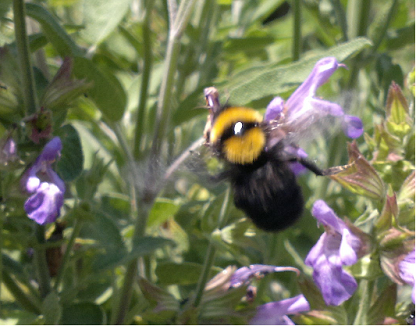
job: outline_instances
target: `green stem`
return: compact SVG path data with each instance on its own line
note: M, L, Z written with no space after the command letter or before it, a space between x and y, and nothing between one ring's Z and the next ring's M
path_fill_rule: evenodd
M165 72L161 84L157 105L155 129L152 147L152 158L160 158L161 148L170 123L170 114L171 108L169 104L173 93L175 75L181 47L180 39L189 19L195 0L182 0L176 13L174 12L169 13L172 20L174 18L170 25L165 65ZM176 9L176 2L172 0L168 1L170 10Z
M47 262L46 257L46 253L44 243L45 245L45 230L43 225L36 224L35 227L36 238L38 243L34 251L34 258L35 268L39 285L40 294L43 299L48 295L51 290L50 280L50 276Z
M356 0L352 0L348 2L347 14L347 18L349 30L348 35L350 40L359 36L365 36L367 30L370 14L371 4L371 0L366 1ZM347 87L350 90L357 89L358 83L357 81L359 72L361 68L363 60L363 53L359 53L353 62L350 68L351 72ZM353 101L347 101L347 106L349 106L344 108L348 110L348 108L353 104Z
M398 8L399 2L398 0L393 0L389 12L385 21L382 25L383 26L379 33L374 37L373 44L374 44L371 50L372 54L374 54L375 53L382 42L386 34L388 28Z
M75 221L72 233L70 238L64 255L60 266L58 272L55 282L54 287L55 290L58 291L60 283L62 282L62 278L63 278L66 267L69 261L73 246L74 246L75 241L78 236L81 229L81 225L82 225L81 221L79 219L75 219Z
M120 293L119 299L119 303L112 323L120 325L124 323L130 304L133 291L133 284L138 273L138 259L134 259L128 264L126 272L122 289ZM142 227L142 225L147 219L148 213L150 206L143 204L142 210L139 210L134 230L133 241L138 238L143 237L145 233L145 228Z
M40 314L41 309L39 305L32 301L19 286L9 274L4 271L3 271L2 275L3 283L19 304L26 310L32 312L36 314Z
M366 35L366 33L370 16L371 6L371 0L364 1L360 0L351 0L348 2L347 13L348 31L348 35L349 39L353 39L357 37Z
M343 35L342 39L343 43L348 41L348 31L347 20L344 8L340 1L341 0L331 0L332 4L338 24L340 27Z
M170 102L174 84L174 78L180 51L180 41L170 33L166 55L165 72L164 78L163 78L158 99L155 131L153 140L152 155L154 157L159 157L160 155L162 145L169 125L170 109Z
M367 315L369 311L372 296L374 287L374 281L362 280L361 279L360 285L360 289L359 293L361 298L357 314L353 323L353 325L368 325Z
M140 89L140 95L137 113L135 135L133 154L136 160L140 160L141 156L141 149L142 141L144 133L145 126L146 112L146 107L148 96L148 90L150 82L151 71L152 65L152 49L151 34L150 23L151 13L154 1L145 1L146 6L146 10L142 29L144 57L143 58L143 68L141 84Z
M301 0L294 0L292 1L293 5L293 38L292 57L293 61L298 61L300 58L302 44L301 29Z
M13 7L15 30L15 34L19 63L20 63L22 87L23 91L23 97L26 114L30 115L35 113L38 107L37 102L34 77L30 56L30 52L26 28L25 15L25 4L24 0L13 0Z
M209 276L209 273L214 262L216 252L216 248L211 241L210 241L205 258L203 269L201 274L197 285L195 298L193 303L194 307L198 307L201 302L203 296L203 292L207 281ZM226 191L223 203L221 208L218 225L219 224L218 228L221 229L226 226L227 219L225 218L227 215L226 213L228 205L230 194L230 187Z

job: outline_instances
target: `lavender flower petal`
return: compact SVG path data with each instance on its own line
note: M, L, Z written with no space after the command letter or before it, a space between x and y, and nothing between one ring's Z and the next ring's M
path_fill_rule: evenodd
M298 269L291 267L284 267L269 265L255 264L248 267L242 267L235 271L230 280L230 287L238 287L248 283L253 277L261 277L267 274L274 272L293 271L299 273Z
M358 117L347 115L345 115L342 123L342 127L344 134L351 138L357 138L361 136L364 130L362 121Z
M405 257L399 264L399 268L400 276L401 277L403 281L412 286L413 286L412 295L412 300L414 304L415 302L415 267L416 269L415 260L415 250L414 250L410 252Z
M264 119L265 121L276 120L280 119L282 113L284 108L284 101L283 99L279 97L275 97L268 105L265 112Z
M63 193L56 185L45 182L43 182L37 190L35 194L30 197L25 203L24 207L29 217L30 218L40 224L50 223L54 222L56 218L60 216L60 208L62 207L64 198Z
M293 314L309 310L310 308L309 304L306 299L303 295L298 295L298 296L280 301L272 302L262 305L257 308L257 312L255 316L250 320L250 324L265 325L294 325L294 323L285 315L289 314Z
M325 301L328 305L339 305L350 298L357 288L357 284L353 276L344 271L342 265L351 265L357 262L358 257L357 253L361 246L361 240L350 231L345 223L337 217L332 209L323 200L318 200L313 204L312 214L316 219L326 227L326 231L311 250L305 260L305 264L312 266L314 270L313 275L314 280L321 292Z
M334 57L327 57L318 61L315 66L313 70L309 76L289 98L286 104L288 109L288 114L296 114L298 110L302 109L303 102L306 98L315 96L316 90L329 79L332 74L337 70L340 65Z

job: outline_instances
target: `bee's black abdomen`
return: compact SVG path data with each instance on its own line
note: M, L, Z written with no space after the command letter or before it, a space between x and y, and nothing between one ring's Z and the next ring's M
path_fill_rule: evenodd
M286 228L293 224L301 215L303 211L304 204L300 186L296 183L296 177L286 162L277 162L273 160L266 160L262 166L258 167L236 166L232 174L231 180L234 193L234 200L236 207L244 211L252 220L257 227L267 231L278 231Z

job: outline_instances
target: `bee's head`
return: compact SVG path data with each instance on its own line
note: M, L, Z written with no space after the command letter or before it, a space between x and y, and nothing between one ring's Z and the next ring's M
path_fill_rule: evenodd
M221 108L218 115L214 117L207 141L213 150L232 164L247 165L254 163L260 156L264 149L266 142L266 135L264 130L261 125L263 120L262 115L254 109L242 107L230 107Z

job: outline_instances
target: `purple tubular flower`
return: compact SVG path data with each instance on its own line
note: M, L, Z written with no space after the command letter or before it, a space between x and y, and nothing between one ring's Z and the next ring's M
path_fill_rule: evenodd
M345 115L344 111L338 104L323 100L315 97L317 89L328 80L331 75L341 66L334 57L327 57L318 61L310 75L289 98L286 103L279 97L274 98L267 107L265 114L265 120L278 120L290 127L290 129L298 131L305 130L318 119L328 115L342 117L342 127L345 134L351 138L358 138L363 132L363 125L360 119L357 117Z
M64 200L65 186L64 182L60 179L56 172L52 170L52 164L60 154L62 148L62 144L59 137L55 137L46 144L42 152L31 167L25 174L22 181L27 192L32 194L25 203L24 207L26 212L30 218L39 224L52 223L60 216L60 209L63 205Z
M235 271L230 280L230 288L238 287L248 283L254 276L258 278L270 273L275 272L293 271L299 274L299 270L293 267L283 267L268 265L255 264L248 267L242 267Z
M255 316L250 320L250 324L265 325L294 325L293 321L286 314L293 314L301 312L310 310L310 306L306 299L303 295L298 295L298 296L280 301L272 302L257 307L257 312Z
M414 304L415 302L415 267L416 269L415 260L415 250L414 250L410 252L405 256L405 257L399 264L399 270L400 276L404 282L412 286L413 286L412 295L412 300Z
M327 305L339 305L350 298L357 288L357 283L353 276L344 271L342 265L351 265L357 262L358 258L358 252L362 244L360 239L350 231L345 222L338 218L330 207L322 200L318 200L313 204L312 214L319 222L325 226L325 232L308 254L305 260L306 265L313 266L313 277L315 282L320 290Z

